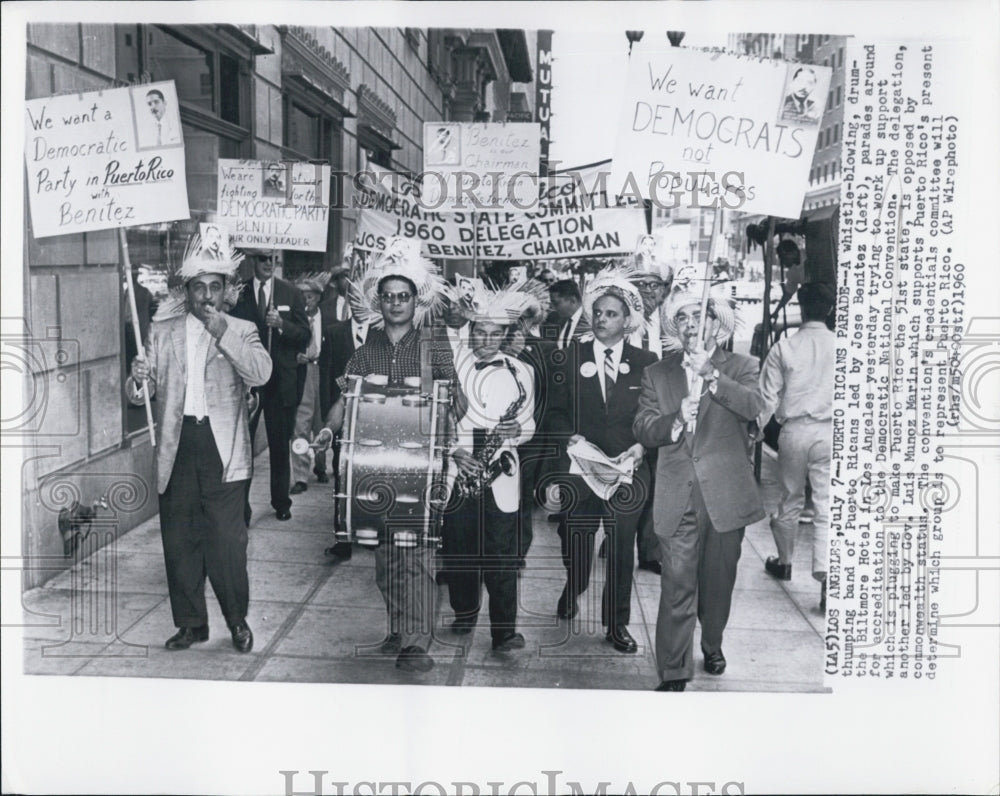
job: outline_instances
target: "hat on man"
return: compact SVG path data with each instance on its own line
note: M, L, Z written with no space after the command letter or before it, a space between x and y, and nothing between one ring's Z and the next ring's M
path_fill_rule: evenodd
M684 308L694 306L700 309L702 301L702 294L690 288L676 290L665 301L663 315L663 326L666 348L675 350L683 347L675 319L678 312ZM710 316L719 319L720 325L716 337L717 344L722 345L733 335L740 322L736 311L735 304L722 284L711 287L706 310Z
M432 261L420 255L420 240L398 237L390 237L386 241L383 251L373 255L369 264L363 269L356 282L352 280L349 285L348 298L354 318L359 323L366 323L375 328L380 328L384 322L377 285L385 278L394 276L405 278L415 286L416 292L414 325L420 327L424 321L437 313L446 298L452 295L452 289L440 274L440 270Z
M643 300L633 281L637 275L634 269L628 266L618 267L609 265L597 273L584 289L582 303L584 315L589 319L593 317L593 306L596 300L606 295L612 295L624 302L629 311L626 323L626 332L630 334L642 327L645 321Z
M196 277L207 275L220 275L225 285L224 304L231 308L236 304L242 284L238 277L238 268L244 256L223 242L218 252L210 252L204 247L201 235L196 231L188 241L179 268L172 270L168 268L168 283L170 289L167 297L160 302L152 320L157 321L165 320L186 312L186 284Z

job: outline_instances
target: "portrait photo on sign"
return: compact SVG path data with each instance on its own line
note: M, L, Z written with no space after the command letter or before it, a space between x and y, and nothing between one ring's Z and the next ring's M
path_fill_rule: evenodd
M277 161L265 162L262 171L262 196L270 198L279 198L284 197L286 188L284 164Z
M202 240L202 251L207 258L213 260L224 260L229 250L229 232L223 225L212 223L199 223L199 229Z
M807 64L789 64L780 116L781 121L790 121L809 126L818 125L824 111L823 92L817 70Z
M159 83L145 84L132 88L131 95L136 136L136 150L140 151L182 145L183 141L176 90L173 80Z
M460 165L461 149L460 127L456 124L441 124L439 125L426 125L425 130L425 162L428 166L435 165Z

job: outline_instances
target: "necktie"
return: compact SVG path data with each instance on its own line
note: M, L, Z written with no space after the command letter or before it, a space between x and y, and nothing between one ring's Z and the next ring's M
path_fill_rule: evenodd
M492 366L501 366L504 364L504 360L500 359L489 361L477 361L474 365L475 369L479 371Z
M349 304L346 297L341 297L337 300L341 302L339 317L340 320L348 320L351 316Z
M158 120L157 123L157 145L162 145L162 121Z
M258 309L259 315L262 321L266 318L268 306L267 296L265 290L264 283L261 282L258 295Z
M643 349L647 351L651 350L650 345L650 336L648 327L645 327L643 334Z
M605 397L606 404L610 404L612 392L616 382L616 369L614 365L612 348L606 348L604 354Z
M355 348L360 347L365 343L365 338L361 328L357 327L355 331L354 337L355 343Z

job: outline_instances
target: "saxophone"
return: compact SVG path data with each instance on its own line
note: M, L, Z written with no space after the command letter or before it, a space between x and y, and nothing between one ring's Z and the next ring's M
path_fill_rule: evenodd
M506 450L493 462L493 458L504 442L504 438L499 434L494 432L486 435L481 449L475 458L481 465L480 475L476 476L467 476L459 480L458 485L462 497L477 497L502 474L511 475L515 471L516 461L514 454ZM526 391L517 376L517 370L508 359L505 363L518 388L518 395L509 405L499 420L498 425L514 419L519 413L527 397Z

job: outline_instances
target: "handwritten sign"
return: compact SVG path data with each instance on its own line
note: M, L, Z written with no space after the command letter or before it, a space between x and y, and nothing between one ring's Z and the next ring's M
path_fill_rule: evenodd
M354 204L361 209L354 247L367 251L382 251L391 235L420 239L425 255L442 259L466 259L477 258L527 260L596 255L605 256L631 252L638 235L645 233L645 217L642 207L606 207L606 197L581 197L577 183L568 178L546 180L535 186L537 209L529 212L480 211L476 212L438 212L425 209L420 186L402 175L386 172L372 172L359 182Z
M537 204L537 180L540 152L540 129L538 123L477 123L425 122L424 127L424 198L428 206L443 210L503 209L532 210Z
M174 82L170 81L109 90L36 99L25 102L25 157L33 234L36 238L185 219L189 217L183 139Z
M689 193L701 207L717 207L799 218L832 69L825 67L679 48L659 49L638 47L631 55L613 160L612 181L614 185L634 184L642 196L656 203L672 201L675 194Z
M232 245L268 249L282 249L308 251L327 251L330 184L330 165L316 163L289 161L267 161L220 159L218 165L218 218L229 226Z

